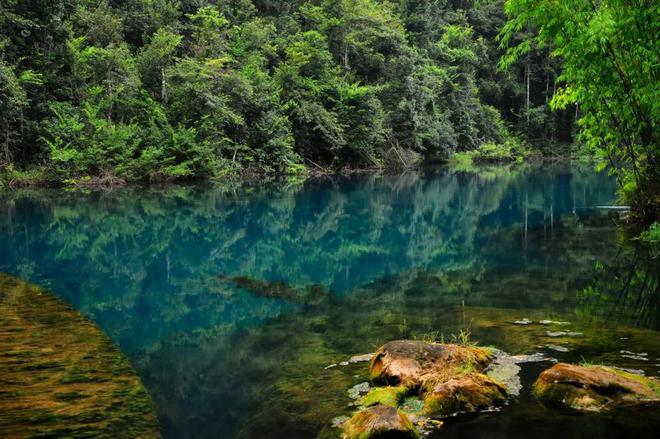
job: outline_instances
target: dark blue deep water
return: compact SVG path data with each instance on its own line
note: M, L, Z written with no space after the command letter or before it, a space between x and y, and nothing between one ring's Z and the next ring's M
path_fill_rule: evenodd
M615 204L616 182L587 165L559 163L540 166L496 167L460 171L442 168L396 175L368 175L314 179L301 183L231 186L215 184L88 191L34 189L0 192L0 270L47 288L99 325L131 359L155 402L165 438L286 438L331 437L331 418L350 413L348 389L368 376L365 363L324 369L353 355L371 352L380 344L395 338L447 337L466 329L474 340L516 353L533 353L560 342L569 352L549 352L561 360L605 363L660 375L658 260L626 236L618 224L619 213L601 207ZM652 408L601 416L567 416L546 410L530 397L529 385L544 365L535 365L523 370L524 393L498 414L451 420L437 437L542 438L586 437L657 437L660 413ZM565 319L584 335L577 339L547 340L543 330L522 330L510 322L524 317ZM322 301L308 301L305 294L315 288L323 293ZM647 354L645 360L623 357L621 350Z

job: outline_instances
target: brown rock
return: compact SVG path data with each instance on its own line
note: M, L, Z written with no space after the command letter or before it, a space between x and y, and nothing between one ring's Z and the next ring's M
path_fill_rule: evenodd
M582 412L601 412L620 406L660 401L660 386L655 380L604 366L581 366L563 363L559 363L541 373L534 386L534 392L538 399L547 406Z
M392 384L402 384L414 386L418 386L431 379L435 381L443 377L448 379L455 375L457 368L481 371L492 361L492 355L487 349L471 346L431 343L409 340L398 340L387 343L375 353L370 366L370 375L372 380Z

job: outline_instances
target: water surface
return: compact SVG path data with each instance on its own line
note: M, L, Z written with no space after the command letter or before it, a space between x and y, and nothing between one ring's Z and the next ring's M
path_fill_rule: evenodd
M658 261L628 239L616 224L617 214L597 207L615 204L615 181L587 165L547 164L542 167L495 167L463 171L441 168L396 175L367 175L309 180L305 183L231 187L216 184L95 191L29 190L0 193L0 270L48 288L99 325L132 360L156 403L164 434L168 438L242 437L303 438L335 434L329 424L334 416L351 414L347 389L367 378L366 363L324 368L396 338L431 338L449 340L461 330L469 330L473 339L516 353L544 351L566 361L590 360L660 375L660 316L658 312ZM540 437L616 437L633 432L639 437L654 437L660 422L657 410L593 417L569 417L545 410L532 399L528 388L501 413L450 421L439 436L456 437ZM328 292L327 300L313 304L256 294L226 280L234 275L302 290L314 285ZM581 337L548 338L544 327L519 327L510 322L520 318L568 320ZM524 369L526 384L531 383L543 365ZM645 353L647 360L627 358L621 351ZM556 352L546 345L565 347L569 352Z

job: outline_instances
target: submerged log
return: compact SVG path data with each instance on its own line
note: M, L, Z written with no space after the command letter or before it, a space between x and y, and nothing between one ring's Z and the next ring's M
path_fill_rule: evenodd
M305 304L306 305L318 305L326 301L331 297L331 293L322 285L318 284L314 284L301 289L291 287L282 281L265 281L245 276L233 276L219 275L218 278L222 281L229 282L240 288L258 296L264 297L281 299Z

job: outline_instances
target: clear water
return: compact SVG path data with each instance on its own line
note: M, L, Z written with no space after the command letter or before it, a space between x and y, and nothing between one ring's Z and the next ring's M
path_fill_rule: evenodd
M394 176L367 175L309 180L305 183L233 187L208 185L121 189L110 191L24 190L0 193L0 270L48 288L98 324L132 360L155 402L165 438L300 438L337 436L330 424L333 417L350 414L348 388L366 379L366 363L324 368L358 354L372 352L378 345L395 338L445 338L467 328L474 340L516 353L546 352L563 361L590 361L641 370L648 375L660 375L658 261L636 245L617 226L615 212L595 207L614 204L615 181L585 165L546 164L542 167L496 167L465 171L440 168ZM545 365L535 364L523 369L524 392L500 413L450 420L437 437L637 437L658 437L660 413L656 407L601 416L566 416L544 409L529 395L529 385ZM274 297L277 292L249 291L222 277L244 276L266 285L273 280L299 290L318 283L330 291L328 299L316 305ZM541 326L520 327L510 322L521 318L566 320L584 336L549 338ZM621 350L647 354L647 360L623 357ZM547 344L569 348L568 352L554 352Z

